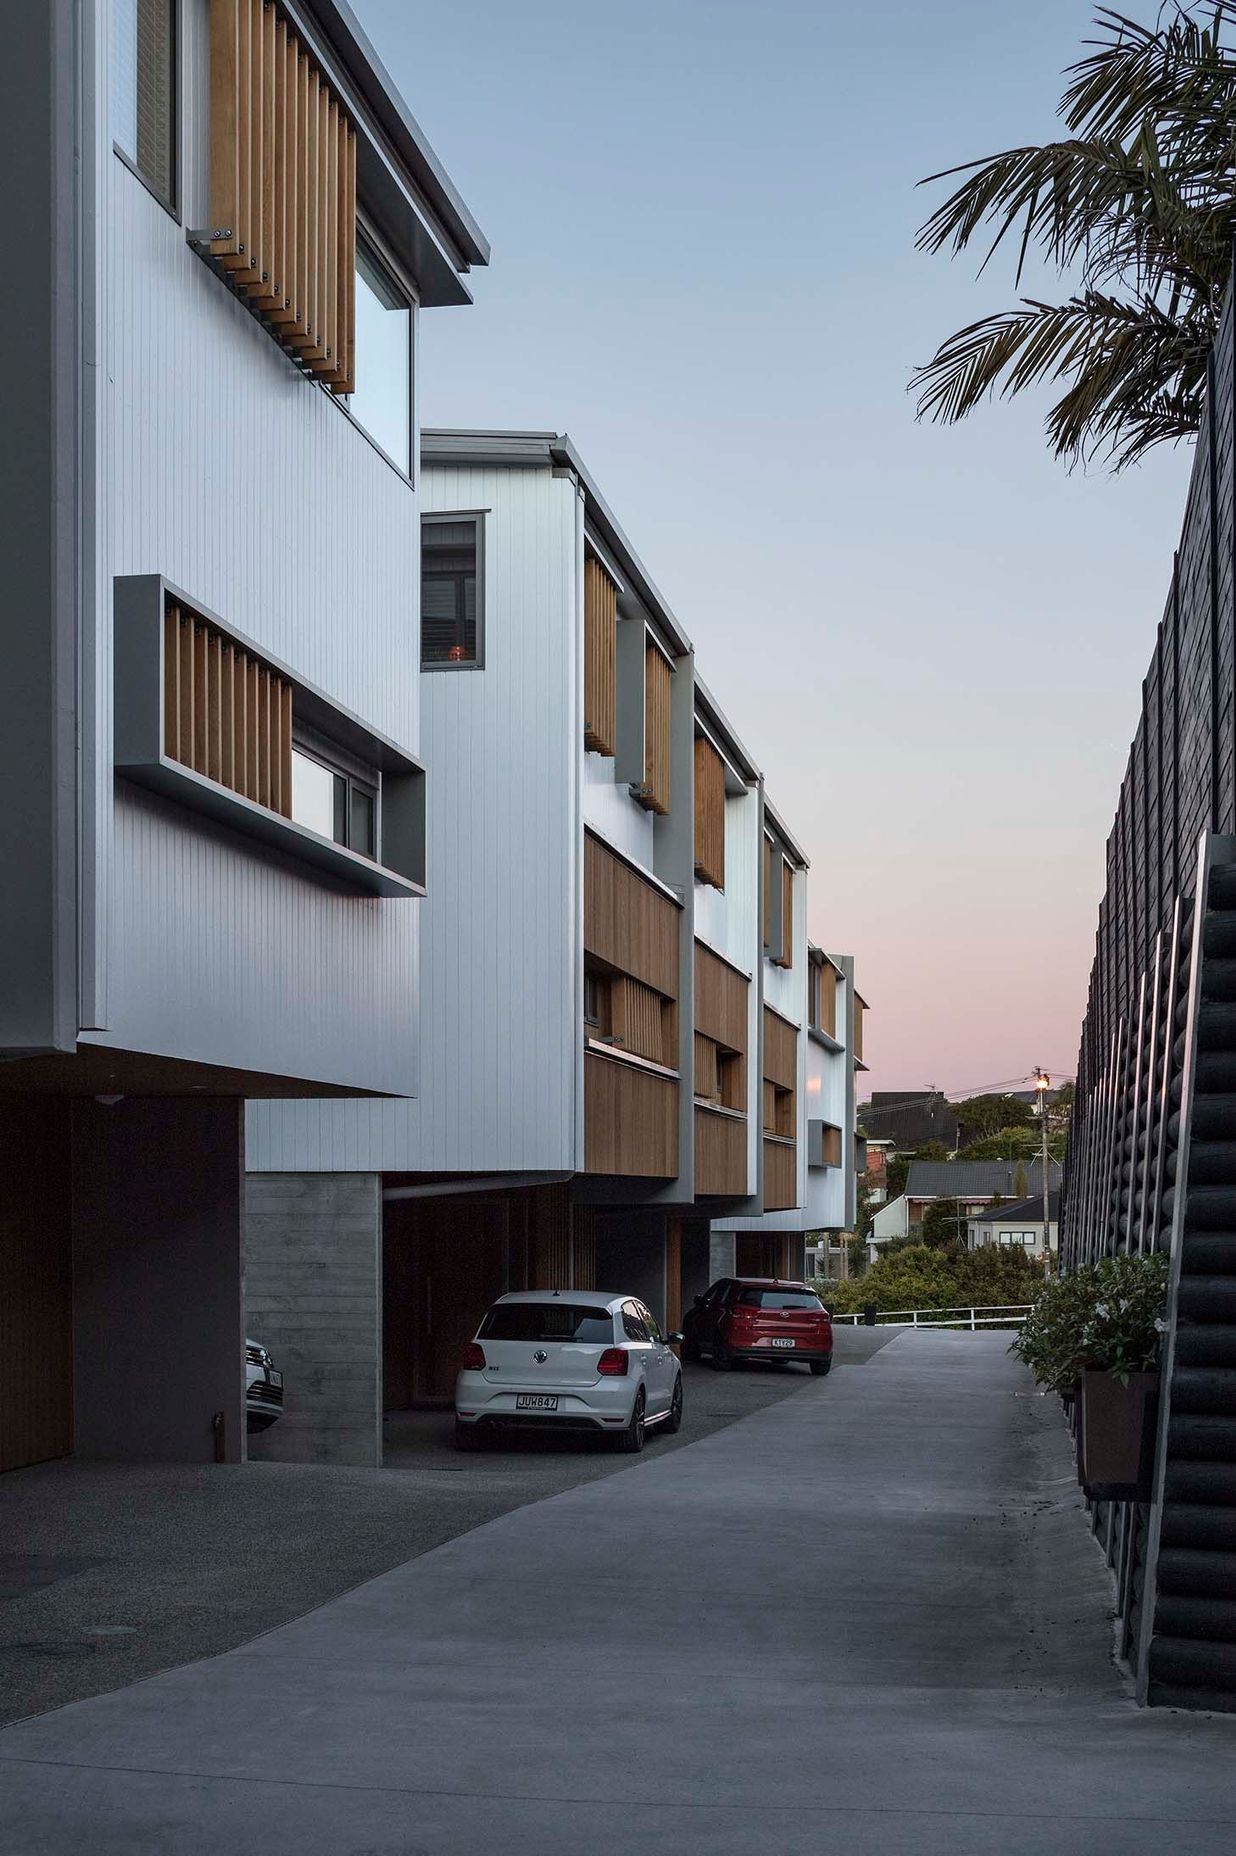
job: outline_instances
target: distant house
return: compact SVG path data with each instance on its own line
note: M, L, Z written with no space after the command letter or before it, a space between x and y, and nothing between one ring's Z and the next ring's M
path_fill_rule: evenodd
M883 1206L887 1200L888 1161L896 1149L892 1140L867 1137L864 1144L865 1167L863 1177L869 1204L873 1206Z
M870 1102L859 1106L859 1124L870 1140L879 1139L888 1141L896 1152L912 1152L928 1142L941 1142L950 1152L958 1145L958 1119L953 1105L937 1090L873 1092Z
M904 1194L880 1208L873 1222L869 1254L878 1255L881 1244L908 1236L921 1227L928 1206L939 1200L958 1200L967 1224L998 1201L1019 1204L1041 1192L1041 1161L911 1161ZM1049 1189L1058 1189L1062 1169L1059 1161L1049 1158Z
M1041 1193L1009 1204L988 1207L984 1212L967 1220L967 1244L971 1250L994 1244L1021 1247L1041 1254L1044 1248L1043 1203ZM1053 1249L1058 1243L1059 1191L1053 1190L1048 1193L1049 1241Z

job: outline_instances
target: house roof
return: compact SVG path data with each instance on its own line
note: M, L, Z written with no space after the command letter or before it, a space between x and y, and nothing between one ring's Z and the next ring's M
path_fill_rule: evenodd
M861 1105L858 1119L866 1133L888 1137L900 1149L912 1149L928 1141L939 1139L949 1150L957 1145L958 1121L953 1107L939 1091L910 1091L874 1092L869 1103Z
M909 1198L1010 1197L1019 1190L1014 1182L1020 1170L1023 1189L1030 1194L1041 1180L1040 1163L1037 1159L1030 1161L910 1161L905 1190ZM1050 1162L1050 1178L1058 1180L1062 1171L1059 1161Z
M489 244L385 68L348 0L308 0L309 6L393 146L458 251L462 269L489 264Z
M998 1206L989 1206L982 1213L975 1215L973 1222L999 1224L1014 1222L1028 1224L1042 1224L1043 1203L1041 1194L1028 1197L1012 1203L1002 1203ZM1048 1195L1048 1216L1050 1222L1057 1222L1059 1217L1060 1192L1052 1189Z

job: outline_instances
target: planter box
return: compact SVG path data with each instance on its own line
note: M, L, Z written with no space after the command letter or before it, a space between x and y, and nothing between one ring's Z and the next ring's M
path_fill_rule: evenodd
M1125 1385L1106 1371L1085 1371L1078 1404L1079 1475L1088 1497L1095 1500L1149 1501L1152 1491L1159 1382L1158 1372L1135 1373Z

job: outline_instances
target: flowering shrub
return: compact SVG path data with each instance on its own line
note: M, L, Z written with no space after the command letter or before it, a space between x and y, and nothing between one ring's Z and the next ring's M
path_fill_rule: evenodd
M1083 1370L1107 1370L1126 1384L1131 1373L1154 1368L1158 1362L1166 1284L1166 1259L1160 1255L1110 1257L1041 1286L1032 1309L1010 1349L1028 1365L1039 1383L1058 1392L1070 1391Z

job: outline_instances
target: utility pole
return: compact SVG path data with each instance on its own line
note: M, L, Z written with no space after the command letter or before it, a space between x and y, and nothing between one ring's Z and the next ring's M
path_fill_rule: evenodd
M1050 1086L1050 1078L1041 1067L1036 1066L1035 1088L1038 1093L1038 1103L1041 1122L1041 1158L1044 1235L1044 1280L1051 1280L1051 1252L1049 1202L1049 1163L1047 1093Z

